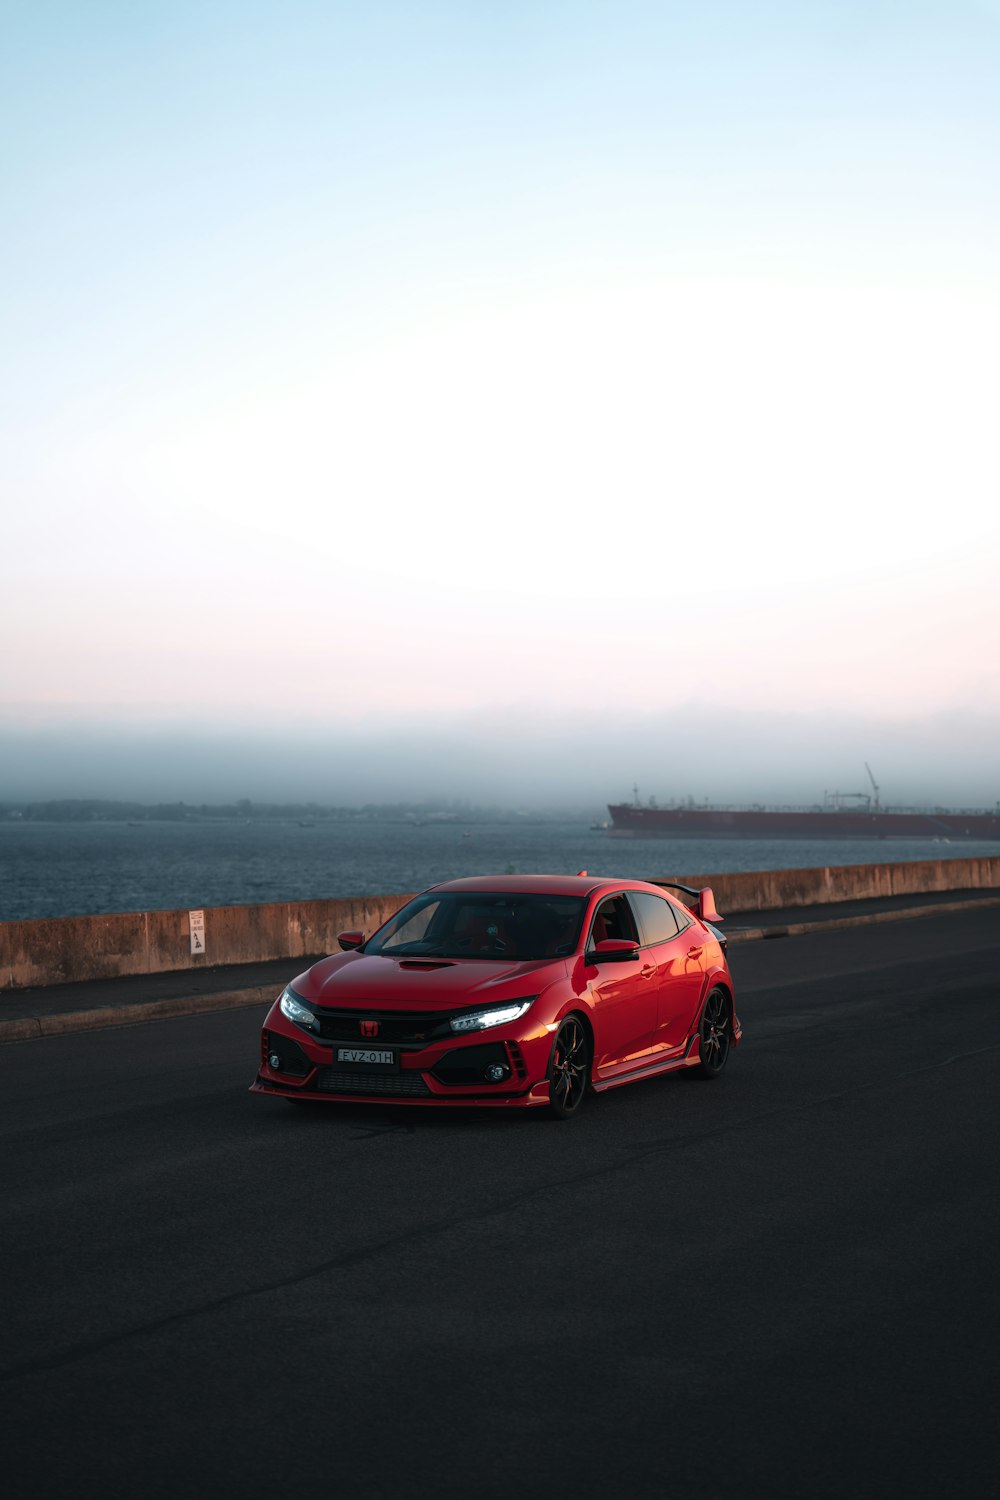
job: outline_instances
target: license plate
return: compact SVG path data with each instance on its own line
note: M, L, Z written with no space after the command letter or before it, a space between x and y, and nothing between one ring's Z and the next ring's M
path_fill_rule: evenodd
M335 1050L335 1060L337 1064L346 1067L378 1068L383 1070L398 1071L398 1056L395 1049L382 1047L338 1046Z

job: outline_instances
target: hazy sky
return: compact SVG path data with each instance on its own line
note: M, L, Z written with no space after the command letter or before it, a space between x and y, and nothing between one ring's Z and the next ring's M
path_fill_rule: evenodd
M866 758L898 798L1000 797L1000 575L998 540L1000 285L1000 0L658 0L405 3L0 0L2 657L0 672L0 795L368 795L499 789L516 798L541 790L727 797L860 785Z

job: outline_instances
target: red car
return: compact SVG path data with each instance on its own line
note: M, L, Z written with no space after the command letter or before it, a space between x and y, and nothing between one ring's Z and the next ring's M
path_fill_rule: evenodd
M370 938L357 931L340 935L341 953L322 959L287 986L264 1020L259 1073L251 1091L299 1100L383 1101L440 1106L547 1107L561 1119L576 1114L590 1089L599 1092L668 1071L693 1068L704 1078L717 1078L742 1034L712 891L670 886L688 896L686 904L655 883L591 878L583 872L574 876L513 876L460 879L432 887L410 901Z

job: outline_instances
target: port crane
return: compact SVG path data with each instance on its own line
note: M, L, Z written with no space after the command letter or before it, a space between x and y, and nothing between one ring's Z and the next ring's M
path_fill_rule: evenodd
M857 803L864 803L867 808L877 814L880 810L880 790L867 761L864 763L874 794L874 803L871 795L864 791L824 793L825 804L828 809L838 810L846 804Z
M874 812L878 813L880 809L879 792L879 787L875 781L874 777L869 765L866 760L865 767L874 792Z

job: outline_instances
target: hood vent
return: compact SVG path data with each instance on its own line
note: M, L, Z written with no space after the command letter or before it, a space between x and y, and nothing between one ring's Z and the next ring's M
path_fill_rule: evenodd
M423 960L413 959L409 960L400 960L399 965L400 969L408 970L431 971L454 966L452 962L447 960Z

